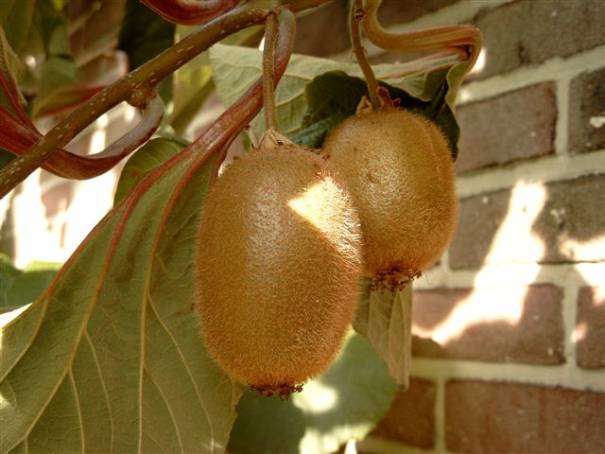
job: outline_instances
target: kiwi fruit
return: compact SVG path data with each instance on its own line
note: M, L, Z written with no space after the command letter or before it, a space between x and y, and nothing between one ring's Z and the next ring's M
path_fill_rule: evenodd
M420 115L392 106L377 110L365 110L349 118L330 132L324 143L324 151L332 167L341 175L358 210L362 230L364 270L365 274L376 279L404 284L418 275L440 257L450 242L457 223L457 200L455 192L455 174L449 146L440 129L431 121Z
M356 211L346 190L321 157L311 151L279 139L270 146L263 146L236 159L215 182L206 199L197 236L196 295L202 334L209 353L232 379L249 385L264 395L285 394L300 389L300 384L325 370L336 355L355 312L359 278L361 274L361 233Z

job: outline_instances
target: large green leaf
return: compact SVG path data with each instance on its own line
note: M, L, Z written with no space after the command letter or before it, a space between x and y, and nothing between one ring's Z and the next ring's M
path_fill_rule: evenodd
M2 451L27 450L37 452L222 452L236 414L234 409L241 392L218 368L206 352L199 334L198 320L193 307L193 239L211 174L217 165L211 162L196 170L191 167L192 155L183 153L145 178L129 196L106 216L63 267L47 291L16 319L1 329L2 353L0 360L0 424L2 428Z
M351 333L339 357L326 373L306 384L302 393L293 395L290 401L283 401L276 397L270 398L260 397L250 391L245 394L238 406L238 415L229 444L229 451L235 454L255 453L278 454L301 453L317 454L333 452L349 439L363 439L387 411L395 394L396 388L385 366L364 338Z
M316 147L320 146L327 132L348 116L353 115L361 99L367 92L364 81L360 78L361 72L356 64L300 55L294 55L277 89L276 98L278 120L281 131L299 143ZM427 116L437 123L449 139L454 159L457 155L457 146L459 131L450 101L451 96L461 79L461 64L448 71L440 70L426 73L408 72L410 63L374 65L373 69L384 87L388 89L392 98L399 101L401 106ZM234 46L214 45L209 52L214 70L214 78L220 98L226 104L233 102L261 72L261 58L258 50ZM252 132L257 138L264 129L263 119L260 115L253 123Z
M331 60L301 55L294 55L277 89L276 96L278 121L281 131L291 137L302 129L307 107L305 92L306 87L315 77L330 71L341 71L352 76L360 76L361 72L356 64L339 62ZM231 105L261 73L261 53L256 49L218 44L210 48L210 59L213 69L214 79L220 99L226 105ZM406 91L423 97L426 75L418 74L402 79L400 70L405 65L391 64L380 64L374 68L379 77L398 87L405 87ZM257 138L264 129L263 119L260 114L253 123L253 131Z

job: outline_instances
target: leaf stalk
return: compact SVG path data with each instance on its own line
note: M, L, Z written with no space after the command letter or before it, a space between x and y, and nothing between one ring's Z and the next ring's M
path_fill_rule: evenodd
M367 53L361 42L360 22L364 19L365 13L362 2L362 0L352 0L351 4L349 20L351 41L354 54L366 80L370 102L374 110L378 110L382 104L378 92L379 86L375 75L367 58Z

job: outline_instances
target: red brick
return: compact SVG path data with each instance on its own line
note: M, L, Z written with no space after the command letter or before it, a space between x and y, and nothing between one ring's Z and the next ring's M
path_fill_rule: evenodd
M605 210L605 174L597 174L545 184L546 200L539 214L531 226L531 232L520 231L506 241L521 242L520 236L531 234L537 236L543 244L544 252L537 261L541 263L562 263L605 260L604 248L580 246L589 241L601 238L605 233L605 216L597 215ZM470 197L461 200L459 222L458 228L450 248L449 263L453 269L478 268L484 263L500 226L504 220L509 209L511 194L511 190L503 190ZM505 250L497 260L513 262L526 262L535 260L531 253L517 250L513 247L509 247L510 253L508 257ZM507 246L500 244L501 249Z
M435 431L434 408L435 410L436 387L434 383L425 379L411 378L409 389L396 395L389 411L374 431L373 435L386 439L428 449L434 446Z
M414 336L412 351L415 357L424 357L473 360L495 362L510 362L549 365L564 363L564 330L561 308L563 293L561 289L552 285L533 285L516 290L497 287L481 289L446 289L422 290L414 292L413 332ZM468 316L466 324L455 323L456 331L451 339L443 341L439 335L439 327L446 327L449 333L448 318L457 310L467 311L458 313ZM479 315L482 307L488 307L493 305L495 313L501 313L501 319L483 319ZM519 313L519 321L504 318L510 316L514 318ZM432 335L442 342L432 339Z
M579 292L577 304L576 341L576 355L578 366L585 368L605 368L605 297L603 289L591 287L583 287Z
M459 0L407 0L403 2L400 0L383 0L379 13L380 22L386 25L402 23L412 21L426 14L431 13L446 6L456 3Z
M560 0L518 0L489 11L482 12L473 20L483 33L486 52L486 64L483 70L477 77L486 77L510 71L523 65L537 64L554 57L567 57L582 51L588 50L605 43L605 2L598 0L566 1Z
M498 229L504 220L508 211L511 195L510 190L503 190L462 199L459 208L459 221L457 230L451 244L449 254L449 264L452 269L471 268L480 268L489 251Z
M345 1L338 0L321 7L306 15L301 16L297 21L297 30L294 48L294 52L303 54L324 57L343 52L350 48L350 42L348 30L348 11Z
M452 381L446 384L446 443L448 449L457 452L484 453L514 453L583 454L605 452L605 393L572 390L558 387L550 388L529 385L473 381Z
M605 149L605 68L597 71L583 73L571 81L570 96L569 115L570 119L569 129L570 151L576 153Z
M569 242L585 243L602 237L605 233L605 216L602 215L605 209L605 174L599 174L546 184L547 199L543 208L532 229L542 240L545 245L545 252L542 263L557 263L605 260L605 255L602 248L592 247L585 247L583 251L570 247Z
M557 112L554 85L550 83L543 83L518 90L496 97L461 106L456 113L461 127L460 152L456 167L458 172L474 170L489 166L512 162L517 160L548 155L554 153L554 141Z

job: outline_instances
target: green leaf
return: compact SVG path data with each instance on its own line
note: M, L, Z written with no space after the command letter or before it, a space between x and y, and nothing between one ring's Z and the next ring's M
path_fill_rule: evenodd
M40 39L44 47L47 56L59 56L66 57L71 55L70 42L67 19L67 17L61 13L61 9L57 9L56 6L52 0L36 0L36 5L32 27L32 33L30 34L29 41L36 39Z
M32 25L36 2L36 0L0 0L0 25L4 30L10 45L19 55L24 50L27 44Z
M8 98L14 98L18 104L24 108L26 101L18 89L17 84L18 77L24 70L24 66L18 58L11 47L2 28L0 28L0 77L10 88L11 93L7 93L2 89L0 89L0 106L12 113L16 112Z
M358 106L364 96L368 96L365 82L360 78L352 77L341 71L332 71L316 77L306 88L306 96L308 104L307 111L303 120L303 128L291 138L298 143L313 147L320 147L327 133L346 118L355 114ZM440 92L430 92L436 99L422 100L397 87L384 83L380 85L388 90L391 99L396 100L400 106L427 117L440 126L450 144L452 151L453 159L457 154L457 145L459 134L459 129L451 108L445 102L444 94L447 88L445 84L445 72L439 76L441 81ZM426 80L434 79L434 75L430 75Z
M301 55L294 55L277 89L277 112L280 129L293 140L300 144L312 147L320 147L328 131L349 116L354 114L361 99L368 92L357 65ZM401 106L428 117L440 127L449 141L454 159L457 155L457 146L459 131L449 100L451 94L450 85L459 82L459 65L449 71L441 70L428 73L406 72L410 67L408 63L396 64L380 64L373 67L376 74L393 99L398 100ZM233 46L215 45L210 51L211 60L214 70L214 78L221 101L227 105L233 102L261 73L260 53L254 49ZM252 133L258 138L264 129L263 118L259 115L252 125Z
M128 195L138 182L144 178L149 172L163 163L183 149L187 144L168 138L155 138L148 142L134 153L128 160L121 173L114 198L114 204L117 204Z
M238 405L238 416L229 443L229 451L237 454L254 453L278 454L299 453L319 454L336 451L340 445L351 439L363 439L387 411L395 394L396 388L385 367L365 339L358 335L350 334L341 354L326 373L306 384L302 393L293 394L290 401L283 401L276 397L260 397L248 390Z
M356 317L353 324L355 331L367 338L378 354L388 366L389 373L398 384L407 384L409 375L409 357L411 346L410 326L411 321L412 297L411 285L407 286L404 290L395 292L380 290L371 290L371 279L363 279L361 285L362 289L360 295Z
M192 269L195 249L192 245L210 176L216 171L216 162L212 161L198 168L192 167L193 157L189 154L168 162L139 184L129 197L112 210L91 233L61 270L47 291L16 319L1 329L2 353L0 361L0 415L3 449L9 451L25 443L31 452L194 452L223 451L235 416L234 408L242 390L222 373L206 352L199 332L198 319L194 309Z
M293 55L276 91L277 114L280 129L284 134L293 137L303 129L303 122L308 106L305 93L306 86L316 77L330 71L342 71L349 75L360 76L361 72L356 64L339 62L331 60L301 55ZM213 75L218 94L224 105L231 105L261 74L261 55L257 49L217 44L210 49L210 59L213 69ZM404 87L411 92L421 96L422 92L424 75L417 75L402 79L399 69L404 66L396 64L381 64L374 67L378 76L399 87ZM263 116L259 115L252 124L254 136L259 137L264 129Z
M43 97L60 87L68 85L74 82L77 77L77 67L73 61L67 58L59 57L52 57L41 65L40 72L40 87L38 95L39 97Z
M0 255L0 314L15 310L33 302L50 283L56 272L60 268L60 264L46 263L35 263L31 264L23 271L19 270L12 266L9 259L6 256Z
M173 90L174 110L170 122L177 133L184 134L199 112L210 94L214 93L214 84L212 78L212 68L210 64L209 53L205 51L176 71L173 78ZM238 45L252 44L256 45L262 34L263 28L259 26L247 28L225 38L221 42L225 44ZM178 25L177 32L178 41L200 29L199 25L194 27Z
M175 25L166 21L138 0L128 0L126 6L126 12L121 28L119 40L119 48L126 52L128 56L131 70L135 69L174 44ZM160 84L159 92L166 103L172 98L172 87L171 76Z

